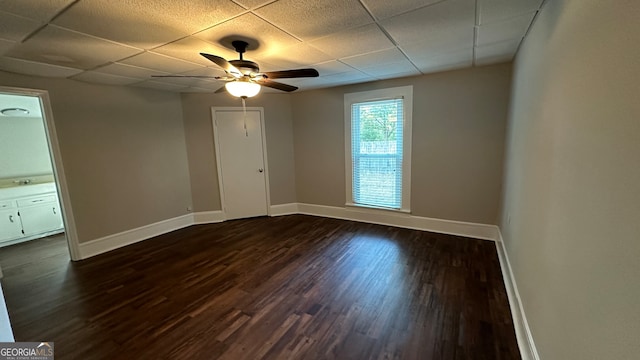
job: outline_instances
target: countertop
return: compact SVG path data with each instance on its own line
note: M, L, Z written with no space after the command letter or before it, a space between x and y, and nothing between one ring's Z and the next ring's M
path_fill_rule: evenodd
M0 188L0 200L10 199L24 196L33 195L57 191L55 182L50 182L48 183L21 185L10 187Z

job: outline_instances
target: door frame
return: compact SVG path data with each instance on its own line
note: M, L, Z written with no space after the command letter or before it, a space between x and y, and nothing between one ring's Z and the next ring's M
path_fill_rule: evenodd
M220 152L219 138L216 121L216 111L232 111L240 113L244 111L242 107L214 107L211 108L214 148L216 160L216 167L218 178L218 185L220 197L220 205L224 221L228 219L225 209L225 199L222 174ZM266 136L264 116L264 107L246 107L246 111L258 111L260 116L260 123L263 161L264 167L264 177L266 197L267 212L267 216L271 216L271 208L268 159L266 141Z
M58 138L48 91L44 90L0 86L0 93L25 96L37 97L40 103L48 146L49 152L52 162L54 176L61 206L63 222L65 229L65 235L71 259L74 261L81 260L77 231L67 184L62 156L60 149Z

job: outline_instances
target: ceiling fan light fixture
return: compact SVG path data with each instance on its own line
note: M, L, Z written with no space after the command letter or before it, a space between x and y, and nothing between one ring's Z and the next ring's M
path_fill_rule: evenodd
M232 95L236 97L252 97L256 95L260 92L261 87L259 84L248 81L233 81L225 84L226 91Z

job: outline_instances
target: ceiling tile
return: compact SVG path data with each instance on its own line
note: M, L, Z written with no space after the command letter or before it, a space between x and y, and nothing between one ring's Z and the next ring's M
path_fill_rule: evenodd
M234 2L247 9L255 9L273 2L278 0L233 0Z
M168 83L186 85L192 87L208 88L216 90L224 85L225 81L221 80L204 78L161 78L153 80ZM213 77L218 76L223 77L227 74L222 70L218 70L214 68L203 67L198 69L181 73L175 75L184 76L206 76Z
M3 11L15 14L35 20L43 23L48 21L76 0L0 0L0 8Z
M41 63L6 57L0 57L0 69L5 71L36 76L53 77L68 77L82 72L82 70L60 66Z
M201 52L220 56L226 59L234 59L238 57L237 53L230 49L227 49L221 46L217 46L193 36L190 36L172 43L153 49L154 52L180 59L185 60L205 66L216 66L214 63L200 55Z
M170 73L179 73L197 69L203 66L197 64L147 51L119 62L121 63L156 70L158 70Z
M349 72L354 70L353 68L339 61L331 60L323 63L315 64L312 67L316 69L319 73L321 77L324 76L334 74Z
M468 48L429 57L423 57L412 59L412 62L419 68L422 73L430 73L461 68L471 67L473 64L473 48Z
M213 67L204 67L180 73L179 72L180 75L195 76L208 76L213 77L218 76L223 77L227 76L227 75L224 70L214 65Z
M519 40L523 38L534 17L535 12L533 12L503 21L486 24L478 27L476 46L480 46L509 40Z
M153 81L158 82L179 85L193 87L206 87L210 86L219 88L219 87L224 85L224 82L213 81L208 79L195 78L189 77L168 77L164 78L154 78Z
M420 73L412 63L405 59L406 60L398 62L383 64L378 64L358 69L364 73L375 77L380 78L402 77L420 75Z
M139 53L139 49L122 45L55 26L49 25L23 43L16 46L7 53L9 56L29 60L82 69L90 69L108 62L118 60Z
M2 19L0 22L0 38L7 40L20 41L43 25L40 22L8 13L0 11L0 18Z
M336 58L341 58L358 55L384 49L388 49L395 46L374 22L357 28L354 28L330 35L310 42L311 45L328 54Z
M446 63L440 64L436 64L422 67L421 70L422 73L425 74L435 73L449 71L468 68L472 66L472 61L464 61L462 62Z
M3 55L11 49L16 43L17 42L1 39L0 40L0 56Z
M111 85L127 85L135 83L140 82L140 79L120 76L103 73L92 71L86 71L70 78L72 79L92 83L97 83Z
M369 23L374 21L358 0L280 0L254 11L260 16L287 32L303 40L307 41L328 35L335 32Z
M146 49L152 48L178 39L219 23L240 14L246 10L229 0L212 1L208 0L175 1L157 0L132 1L128 0L83 0L76 3L53 21L57 24L75 30L114 41Z
M221 39L231 37L235 35L240 39L247 38L256 39L259 43L258 49L249 47L244 55L246 59L251 60L253 57L271 53L275 53L285 48L293 45L299 43L299 41L266 21L253 14L249 13L195 34L194 36L198 38L217 45ZM231 59L238 59L237 52Z
M432 57L438 54L442 54L462 49L472 49L474 44L474 33L472 28L464 26L458 29L454 28L447 32L427 35L423 41L410 43L399 46L411 60L418 58Z
M377 79L381 80L390 79L400 78L418 76L422 74L422 73L416 70L412 70L414 71L410 71L395 73L382 74L377 76Z
M134 66L125 64L117 63L112 63L93 70L102 73L138 79L145 80L149 79L152 75L166 75L170 73Z
M478 47L475 50L475 65L487 65L489 64L503 62L512 60L517 50L521 40L511 40Z
M366 6L377 19L384 19L426 6L443 1L441 0L397 0L393 1L385 0L363 0L364 5Z
M148 81L140 82L132 85L132 86L148 88L159 90L172 91L178 92L183 89L188 88L185 86L162 82L160 81L150 80Z
M429 38L447 38L449 33L453 31L458 32L463 32L466 30L472 32L475 24L475 2L467 0L448 0L408 13L391 18L380 22L383 27L392 37L397 43L403 45L423 42Z
M504 20L516 16L532 12L538 10L543 0L478 0L478 4L479 24L483 24L496 21Z
M374 65L392 63L405 61L407 60L403 53L396 48L391 48L385 50L377 51L361 55L350 57L340 59L340 61L346 64L355 68L369 67Z
M270 64L283 69L290 69L308 67L308 64L312 64L324 62L332 59L332 57L317 49L305 43L298 43L298 44L285 48L279 51L264 55ZM262 56L257 59L261 63Z
M377 78L390 77L397 75L406 76L419 75L420 73L416 68L405 56L401 51L395 48L385 50L343 59L341 61L359 70L364 73Z

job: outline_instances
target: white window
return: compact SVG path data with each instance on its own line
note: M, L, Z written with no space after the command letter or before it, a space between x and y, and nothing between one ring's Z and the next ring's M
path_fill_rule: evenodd
M401 87L355 93L345 94L345 140L347 196L347 205L387 209L410 212L410 186L412 95L412 86Z

